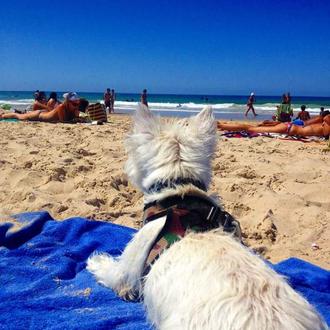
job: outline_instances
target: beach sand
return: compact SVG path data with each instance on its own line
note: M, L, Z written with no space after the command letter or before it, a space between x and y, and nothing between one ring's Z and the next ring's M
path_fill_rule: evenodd
M92 219L110 221L119 224L137 228L141 225L143 202L142 194L128 182L123 170L126 157L123 141L131 126L131 117L123 115L112 115L110 123L101 126L39 123L25 122L0 122L1 131L0 144L0 217L5 220L12 214L28 211L47 210L57 220L80 215ZM330 232L329 228L330 210L330 187L329 183L330 153L323 152L327 143L306 143L259 137L250 139L246 138L227 138L219 136L219 141L213 164L213 180L209 192L219 194L226 209L230 212L241 222L245 243L272 262L278 262L292 256L301 258L325 268L330 267Z

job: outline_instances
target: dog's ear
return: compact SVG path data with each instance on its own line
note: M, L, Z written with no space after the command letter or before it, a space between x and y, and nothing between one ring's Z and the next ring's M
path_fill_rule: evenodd
M153 117L153 115L150 110L147 106L139 102L136 110L136 116L142 117L144 118L149 117L147 118Z
M157 125L158 120L157 119L152 113L147 106L143 105L142 103L138 103L138 104L134 118L134 133L153 133Z
M207 106L199 113L194 117L191 119L196 127L197 127L198 131L203 134L207 133L214 134L216 129L214 116L213 115L213 111L211 107Z

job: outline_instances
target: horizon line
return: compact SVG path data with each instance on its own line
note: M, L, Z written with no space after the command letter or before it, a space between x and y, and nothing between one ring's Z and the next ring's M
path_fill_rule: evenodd
M148 93L149 96L154 95L161 95L184 96L219 96L242 96L246 97L251 93L241 94L220 94L194 93L189 94L185 93ZM319 95L298 95L292 94L290 91L291 96L294 97L313 97L326 98L330 98L330 95L325 96ZM285 93L279 94L281 93L271 94L259 94L255 92L254 92L256 96L265 97L280 97ZM75 91L79 94L80 93L85 93L102 94L105 92L103 91L90 91L79 90ZM32 92L32 93L36 90L0 90L0 92ZM140 92L122 92L114 90L118 94L134 94L139 95L142 93ZM67 92L67 90L57 90L51 89L53 90L44 90L42 91L49 92L53 92L51 91L60 92Z

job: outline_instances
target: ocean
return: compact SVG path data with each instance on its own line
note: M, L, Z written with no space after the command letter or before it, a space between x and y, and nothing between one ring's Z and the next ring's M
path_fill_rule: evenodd
M154 112L166 116L186 117L195 114L207 105L212 106L216 119L237 120L245 119L244 114L246 107L247 95L242 96L236 95L200 95L148 94L148 101L150 109ZM20 109L28 107L33 101L33 91L0 91L0 105L5 104L9 105L14 109ZM299 112L301 104L305 104L311 115L317 115L320 110L320 106L330 109L330 97L318 97L298 96L292 95L292 106L295 113ZM277 96L256 96L255 110L258 115L257 119L260 120L270 119L276 110L276 106L280 104L281 100L281 95ZM116 93L115 110L116 113L132 113L140 99L140 94L124 93ZM103 93L78 92L79 95L87 99L92 103L103 101ZM254 119L250 111L248 118ZM65 92L57 92L60 97ZM48 96L50 92L46 92Z

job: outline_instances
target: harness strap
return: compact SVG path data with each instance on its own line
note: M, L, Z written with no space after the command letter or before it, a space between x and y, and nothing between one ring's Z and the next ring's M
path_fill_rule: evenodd
M143 275L148 273L152 265L163 251L175 242L181 239L190 231L203 232L222 227L224 231L232 234L241 240L241 232L239 223L227 212L222 210L220 207L205 198L199 196L187 195L183 197L177 195L166 198L162 200L147 204L144 209L144 217L143 221L144 225L151 221L158 219L166 215L166 219L165 224L153 243L145 264Z

